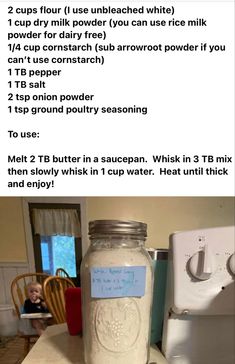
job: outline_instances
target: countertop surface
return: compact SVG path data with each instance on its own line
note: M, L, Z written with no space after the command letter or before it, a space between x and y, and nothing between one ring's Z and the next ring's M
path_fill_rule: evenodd
M65 364L69 364L73 363L80 364L84 364L83 355L83 342L81 336L73 336L69 335L67 328L67 324L60 324L47 327L45 332L38 340L24 360L21 364L44 364L48 363ZM152 346L150 352L150 359L149 364L167 364L167 361L157 347Z

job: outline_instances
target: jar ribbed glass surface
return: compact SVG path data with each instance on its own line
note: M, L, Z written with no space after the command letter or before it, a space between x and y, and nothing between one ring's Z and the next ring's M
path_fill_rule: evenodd
M147 225L141 222L112 220L97 220L89 223L89 231L91 244L82 262L81 269L82 301L84 352L85 364L148 364L149 353L150 331L152 297L153 275L151 260L144 246L146 235Z

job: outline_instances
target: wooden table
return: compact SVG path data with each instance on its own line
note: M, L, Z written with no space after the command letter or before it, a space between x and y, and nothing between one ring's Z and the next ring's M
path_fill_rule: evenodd
M83 342L81 337L77 336L72 336L68 334L67 324L60 324L47 327L45 332L38 340L24 360L21 364L48 364L52 363L61 364L69 364L73 363L80 364L84 364L83 357ZM150 364L167 364L166 360L158 349L157 347L151 347L150 358Z

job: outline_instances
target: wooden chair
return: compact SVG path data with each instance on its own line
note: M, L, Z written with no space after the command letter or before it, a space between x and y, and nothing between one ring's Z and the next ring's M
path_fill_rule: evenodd
M70 277L68 273L62 268L57 268L56 273L55 275L58 276L62 277L66 277L70 279Z
M12 298L15 308L15 310L20 321L20 315L21 315L24 302L27 297L27 284L33 281L36 281L43 285L43 281L48 277L48 274L42 273L27 273L25 274L19 275L12 281L11 286L11 294ZM28 353L30 348L30 344L32 343L31 339L36 338L38 338L36 331L32 329L30 324L30 330L26 330L26 332L20 332L19 330L18 335L23 338L24 338L25 342L24 343L24 358Z
M64 294L66 289L70 287L75 287L74 283L67 277L51 276L46 278L43 284L43 295L48 309L52 315L54 320L56 324L58 324L66 322L65 303L65 296Z

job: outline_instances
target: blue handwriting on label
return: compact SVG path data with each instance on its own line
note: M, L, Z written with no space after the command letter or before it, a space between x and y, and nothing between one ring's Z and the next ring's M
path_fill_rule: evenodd
M146 270L146 266L134 266L130 267L123 266L119 267L95 267L91 268L91 297L96 298L130 297L135 296L139 297L144 296L145 292Z

